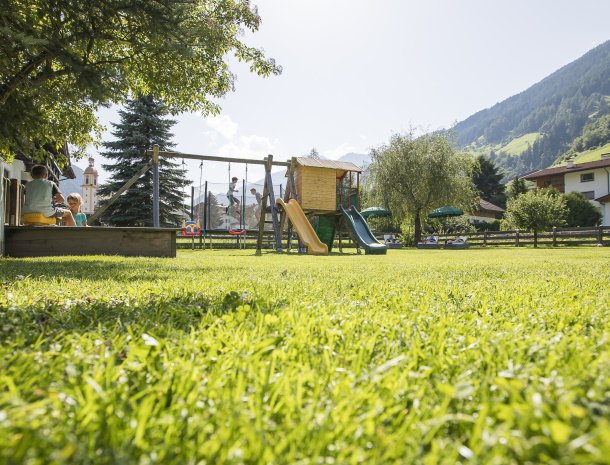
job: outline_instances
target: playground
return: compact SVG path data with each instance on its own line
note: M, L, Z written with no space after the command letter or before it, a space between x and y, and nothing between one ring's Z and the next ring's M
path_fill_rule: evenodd
M159 227L159 157L196 160L201 161L199 185L191 188L190 218L185 220L178 234L191 240L191 246L203 248L208 240L208 247L212 248L212 239L234 238L238 247L245 248L248 231L257 233L256 252L261 254L267 236L272 235L271 246L277 253L295 248L300 252L315 255L327 255L332 251L337 237L339 252L343 252L343 237L367 254L386 254L387 246L376 239L365 219L360 213L361 204L360 179L362 169L352 163L295 156L289 162L275 161L271 154L263 159L244 159L160 151L156 145L148 154L150 160L88 219L91 224L100 219L105 211L147 171L152 170L153 190L153 228L148 228L147 237L152 240L139 241L138 246L130 251L127 235L117 235L114 228L88 228L77 233L89 237L78 238L88 244L85 249L73 248L74 233L49 229L43 234L30 228L12 227L7 229L5 249L7 255L15 257L38 256L104 254L115 254L131 256L175 256L176 246L174 238ZM227 164L229 183L203 182L204 162L219 162ZM247 182L248 165L264 165L264 180L259 183ZM240 181L236 176L231 176L231 164L246 164L246 177ZM274 182L272 170L276 166L285 170L285 184ZM29 226L48 226L29 221Z
M199 247L206 236L221 238L223 232L239 240L239 236L245 237L248 231L258 231L257 252L261 253L265 232L272 232L274 237L274 248L279 252L290 248L293 237L298 241L297 249L313 255L326 255L331 252L337 236L341 251L344 232L358 248L362 247L366 254L384 254L388 248L376 240L367 223L360 213L360 176L363 169L351 163L297 156L288 162L276 162L271 154L262 160L228 158L171 152L159 152L157 156L201 160L201 170L199 186L193 186L191 193L191 218L183 227L181 234L188 237L200 236ZM228 183L202 182L205 162L222 162L228 165ZM261 165L265 167L264 180L259 183L248 182L248 165ZM240 181L231 175L231 165L237 163L246 164L246 177ZM285 184L274 182L272 168L277 166L285 168Z
M4 291L0 293L0 462L41 464L80 463L209 463L222 464L367 463L609 463L608 404L610 357L608 267L610 250L604 246L554 249L508 248L456 250L389 250L386 255L334 254L326 257L268 252L256 257L252 250L179 250L175 259L110 257L106 256L3 259L0 278Z

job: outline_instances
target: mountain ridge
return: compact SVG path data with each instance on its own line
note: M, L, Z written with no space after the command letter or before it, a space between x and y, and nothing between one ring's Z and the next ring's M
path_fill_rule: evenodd
M79 193L82 197L82 186L84 183L84 170L76 165L72 164L71 167L75 175L75 179L64 179L59 182L59 188L66 198L70 193Z
M472 152L486 154L509 176L521 175L550 165L569 149L573 141L582 134L587 125L610 113L610 40L590 50L579 58L565 65L525 90L486 109L480 110L451 128L459 146ZM511 153L501 150L513 140L532 134L539 134L521 153Z
M505 180L559 163L568 158L591 161L591 153L600 153L598 149L610 143L610 40L593 48L577 59L565 65L526 89L470 116L446 130L440 130L454 138L459 148L477 155L482 154L487 156L503 171ZM370 155L358 154L347 154L342 158L355 155L363 166L370 164ZM586 139L590 142L582 144L582 139ZM596 136L587 138L592 132Z

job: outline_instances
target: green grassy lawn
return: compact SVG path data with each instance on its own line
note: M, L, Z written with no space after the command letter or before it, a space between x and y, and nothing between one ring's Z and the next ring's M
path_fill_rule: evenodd
M177 259L146 259L109 257L0 259L0 464L407 464L610 463L610 248L581 247L552 249L390 250L387 256L337 255L326 257L266 254L257 258L252 251L180 251Z

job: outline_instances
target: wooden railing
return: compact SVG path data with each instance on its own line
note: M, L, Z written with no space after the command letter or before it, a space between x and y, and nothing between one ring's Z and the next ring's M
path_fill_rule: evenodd
M610 226L600 226L598 227L564 228L555 228L551 231L541 232L537 233L537 244L540 246L561 246L584 245L599 245L610 246ZM509 230L507 231L490 231L460 234L461 235L468 238L468 243L472 246L530 246L534 244L534 234L531 232L527 232L516 230ZM439 235L439 241L441 244L456 237L455 233L450 235Z
M610 246L610 226L599 226L601 227L565 228L555 228L551 231L538 233L537 242L539 246L565 246L588 245L593 246L597 245ZM225 248L252 247L257 236L256 231L248 231L245 237L232 236L222 231L211 231L206 233L206 238L177 237L177 248ZM532 246L534 242L534 233L515 230L507 231L492 231L458 234L468 238L467 243L472 246ZM441 245L450 240L455 239L456 234L438 236ZM273 248L273 241L272 232L266 232L268 237L264 247ZM348 243L349 236L345 236L343 247L355 246ZM379 233L375 235L379 241L383 243L383 234ZM296 236L294 240L296 248ZM334 244L338 247L338 241Z
M212 231L206 231L204 235L194 237L190 236L183 236L177 235L176 240L176 247L179 249L215 249L238 248L253 248L256 244L258 237L258 230L248 230L245 235L232 235L224 230L214 230ZM274 248L274 238L273 231L265 231L263 238L263 248Z

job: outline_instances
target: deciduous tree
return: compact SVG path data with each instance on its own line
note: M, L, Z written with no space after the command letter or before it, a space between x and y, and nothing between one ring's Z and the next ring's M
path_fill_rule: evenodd
M565 221L568 211L566 201L564 197L546 189L535 189L511 199L509 199L505 213L505 219L508 224L513 227L534 232L534 246L537 247L538 232L565 225Z
M566 221L568 227L585 227L598 225L602 217L601 212L589 200L585 198L583 194L579 192L571 192L564 195L568 209Z
M372 201L390 209L399 223L408 216L414 222L415 242L421 241L421 221L423 216L435 208L445 205L451 205L468 209L474 205L476 193L470 177L471 159L468 154L457 152L447 138L441 134L430 134L415 138L412 133L392 136L388 144L372 149L372 161L369 169L370 177L368 184Z
M32 154L42 144L67 142L81 147L90 142L100 128L95 117L95 111L102 105L124 102L130 95L152 95L163 100L172 113L184 111L218 112L218 106L209 98L222 96L233 88L234 76L228 67L227 58L231 55L250 64L250 70L265 76L281 71L274 61L266 58L260 50L247 46L242 40L244 29L256 31L260 23L260 16L247 0L0 0L0 156L10 159L16 150Z

